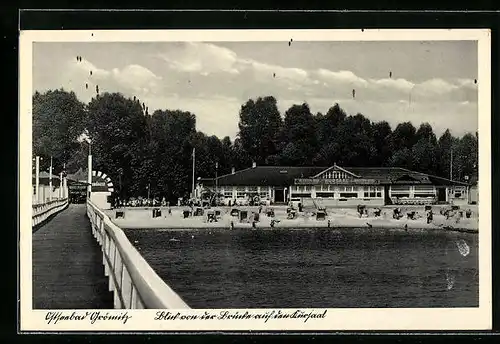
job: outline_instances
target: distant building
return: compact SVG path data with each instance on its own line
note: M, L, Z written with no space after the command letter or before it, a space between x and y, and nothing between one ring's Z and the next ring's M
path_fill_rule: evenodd
M38 200L36 199L37 195L36 190L36 175L32 173L32 203L44 203L52 199L54 200L58 198L60 193L61 183L58 175L52 175L52 190L50 187L50 173L43 171L39 171L39 181Z
M91 199L100 209L111 209L111 198L114 191L113 184L108 176L101 172L97 171L92 171L92 186ZM82 197L86 199L87 195L88 177L88 171L81 168L76 173L67 175L68 181L70 198L77 198L81 199Z
M293 199L300 199L304 205L310 204L319 199L324 206L352 206L363 204L376 206L394 204L427 204L440 203L467 204L469 199L468 192L468 184L401 168L393 167L341 167L337 165L330 167L296 167L274 166L257 166L237 171L214 178L199 178L196 191L198 197L205 191L218 191L222 196L225 203L235 203L243 204L249 199L261 200L265 199L275 204L286 203Z

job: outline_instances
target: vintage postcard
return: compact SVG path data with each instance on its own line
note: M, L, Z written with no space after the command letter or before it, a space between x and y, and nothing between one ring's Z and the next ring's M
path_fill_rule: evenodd
M492 327L491 242L490 31L475 30L295 30L21 31L20 36L20 298L20 331L235 331L486 330Z

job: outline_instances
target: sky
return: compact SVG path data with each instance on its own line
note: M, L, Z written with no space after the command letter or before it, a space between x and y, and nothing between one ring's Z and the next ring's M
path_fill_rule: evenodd
M478 126L477 81L478 62L477 43L473 41L396 41L368 42L344 41L320 42L295 41L289 42L94 42L36 42L33 47L33 92L64 88L75 93L80 100L87 103L95 96L95 85L99 85L99 92L119 92L128 97L136 96L148 106L150 114L157 109L183 110L195 113L197 120L197 129L210 135L235 137L238 131L239 110L248 99L271 95L276 98L282 117L291 105L307 102L313 114L320 112L324 114L337 102L349 115L361 113L372 121L388 121L394 129L399 122L410 121L417 127L424 122L430 123L438 136L448 129L456 136L475 132ZM76 56L81 56L83 61L77 61Z

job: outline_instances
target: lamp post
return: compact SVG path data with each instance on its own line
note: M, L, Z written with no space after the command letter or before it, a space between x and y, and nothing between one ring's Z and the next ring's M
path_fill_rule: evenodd
M60 172L59 175L59 195L58 193L59 199L61 199L63 198L63 172Z
M92 161L91 146L91 142L89 138L87 141L89 144L88 163L88 175L87 179L88 187L88 197L90 200L92 189Z

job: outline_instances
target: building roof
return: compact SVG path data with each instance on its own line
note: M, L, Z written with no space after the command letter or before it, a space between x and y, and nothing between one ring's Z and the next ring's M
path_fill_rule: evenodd
M229 185L240 186L291 186L296 178L306 178L314 175L326 169L328 167L301 167L279 166L257 166L237 171L233 174L226 174L217 178L217 182L219 186ZM216 179L207 178L199 179L203 184L208 186L209 180L213 181Z
M419 181L421 183L426 183L436 185L468 185L465 183L427 174L398 167L345 167L345 169L368 179L375 179L379 180L381 184L388 184L393 183L399 180L412 179Z
M39 184L42 185L50 185L50 175L49 173L44 171L40 171L39 174ZM60 183L59 176L60 175L53 174L52 177L52 184L54 187L58 187ZM36 185L36 174L32 174L32 185Z
M237 171L233 174L222 175L217 178L219 186L229 185L240 186L288 186L294 184L295 179L306 178L316 178L333 167L300 167L278 166L258 166L253 168L249 168ZM390 184L407 180L408 181L424 184L443 185L469 185L465 183L402 168L396 167L340 167L335 165L334 167L351 174L356 178L369 179L375 179L381 184ZM214 186L215 178L200 178L199 181L206 186Z

